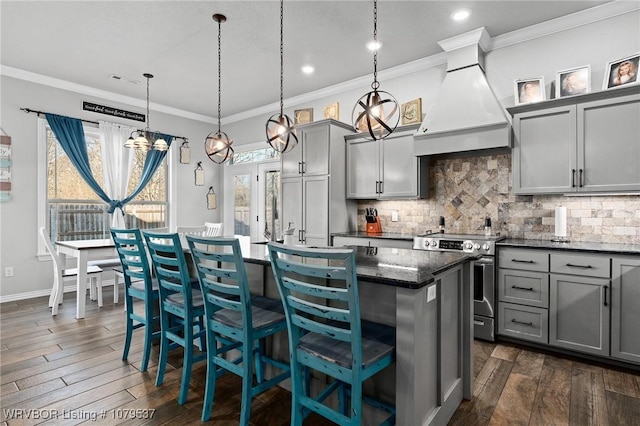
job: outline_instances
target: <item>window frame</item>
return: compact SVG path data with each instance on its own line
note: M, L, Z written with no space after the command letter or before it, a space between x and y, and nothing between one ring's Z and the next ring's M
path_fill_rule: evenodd
M37 204L37 229L43 226L48 229L48 217L49 204L47 186L47 131L49 127L46 119L39 117L37 121ZM177 193L177 180L176 178L177 168L175 160L175 155L171 148L164 159L167 161L166 192L166 204L165 208L166 216L166 222L170 229L175 225L176 210L174 198ZM36 255L39 261L47 261L51 260L50 256L43 241L38 232L36 232L37 244L37 250ZM83 124L83 128L86 134L96 135L100 137L99 128Z

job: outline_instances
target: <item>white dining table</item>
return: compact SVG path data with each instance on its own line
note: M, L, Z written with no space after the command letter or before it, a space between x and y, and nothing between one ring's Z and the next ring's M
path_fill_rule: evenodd
M85 307L87 283L87 272L88 260L95 259L111 258L117 256L114 243L111 239L99 239L97 240L56 241L57 250L61 258L63 266L66 264L66 256L76 257L77 261L77 298L76 319L84 318L85 314Z

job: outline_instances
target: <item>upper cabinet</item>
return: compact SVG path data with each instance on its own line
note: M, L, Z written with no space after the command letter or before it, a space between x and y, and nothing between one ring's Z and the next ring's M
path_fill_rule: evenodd
M622 192L640 192L640 85L617 89L516 107L508 109L513 116L514 145L512 153L513 169L513 188L515 194Z
M383 140L373 141L368 140L359 135L349 135L345 137L347 145L346 149L347 167L347 199L388 199L411 198L427 198L429 189L428 180L429 171L428 157L414 157L413 136L418 125L398 127L392 134Z

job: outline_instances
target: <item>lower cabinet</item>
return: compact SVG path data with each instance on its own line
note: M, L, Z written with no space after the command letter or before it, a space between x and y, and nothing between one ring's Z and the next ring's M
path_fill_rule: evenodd
M610 281L606 279L593 278L556 274L550 274L549 334L549 344L555 346L587 353L609 357L610 325Z
M498 333L504 335L540 343L548 343L548 311L547 309L509 303L499 303Z
M613 257L612 262L611 309L611 356L617 359L634 362L640 364L640 257Z

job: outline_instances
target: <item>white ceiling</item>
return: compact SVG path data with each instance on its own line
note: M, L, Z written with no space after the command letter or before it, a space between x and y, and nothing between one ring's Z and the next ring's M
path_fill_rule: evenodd
M251 1L13 1L2 0L0 4L1 26L1 65L35 73L139 99L146 99L144 72L156 75L151 81L151 102L210 117L217 117L217 24L211 18L214 13L226 14L228 21L222 25L222 116L226 117L279 101L279 2L273 0ZM484 26L492 37L598 5L609 1L405 1L378 0L378 37L384 44L378 55L378 68L382 70L442 52L437 41ZM364 47L373 34L373 1L286 0L284 6L285 67L284 96L288 98L373 73L372 54ZM455 23L449 18L452 11L463 7L473 12L465 23ZM300 67L308 62L317 68L312 76L302 74ZM109 77L113 73L123 77L119 82ZM136 80L140 84L133 84L125 80Z

